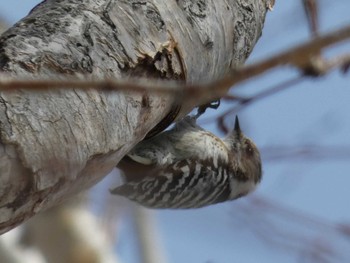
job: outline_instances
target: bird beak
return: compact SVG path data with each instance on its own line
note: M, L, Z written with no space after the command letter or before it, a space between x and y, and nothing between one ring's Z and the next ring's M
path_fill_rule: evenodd
M239 123L238 116L235 117L234 132L238 135L242 134L241 133L241 131Z

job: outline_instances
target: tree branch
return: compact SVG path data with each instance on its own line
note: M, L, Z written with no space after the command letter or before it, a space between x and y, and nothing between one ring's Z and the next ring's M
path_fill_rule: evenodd
M183 102L189 104L186 108L191 108L219 98L225 96L230 88L242 82L260 75L274 68L287 65L296 67L302 72L312 71L314 75L322 75L336 68L342 68L348 65L350 61L350 54L345 54L341 56L327 60L318 56L321 51L330 46L346 40L350 38L350 26L346 26L340 29L321 36L315 37L309 41L279 54L256 63L231 70L223 77L218 79L205 82L201 81L191 84L175 81L168 81L152 79L130 79L122 81L112 78L100 80L92 79L87 80L74 78L56 79L39 79L31 80L27 78L23 79L17 78L15 79L9 76L0 74L0 91L7 91L22 88L28 90L42 91L56 89L80 89L84 90L93 89L104 91L132 91L142 93L146 91L160 95L170 95L178 98L182 101L184 97L195 95L194 100L188 98Z
M221 78L245 61L260 36L267 8L266 1L256 0L201 1L149 0L137 1L117 0L94 1L65 0L61 1L44 1L32 10L30 14L4 33L0 39L0 72L7 73L11 78L30 79L64 79L68 77L99 81L107 79L116 79L123 81L133 78L178 80L189 84ZM9 230L41 210L51 206L83 189L90 187L106 175L133 146L138 142L176 106L181 106L180 116L189 112L199 102L192 99L183 103L172 93L155 94L146 90L138 93L128 90L122 92L101 90L63 89L66 85L62 82L60 88L38 92L28 89L27 84L17 82L15 89L0 92L0 233Z

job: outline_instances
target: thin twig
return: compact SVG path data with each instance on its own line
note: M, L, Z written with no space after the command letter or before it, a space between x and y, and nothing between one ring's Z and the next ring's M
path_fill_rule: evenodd
M263 61L234 70L224 78L205 84L187 85L182 82L167 81L141 80L134 81L129 82L112 79L100 80L63 79L53 80L43 79L39 80L17 79L12 79L5 75L0 75L0 91L7 91L16 89L44 90L57 88L62 89L66 88L71 89L91 89L141 92L148 91L166 94L181 94L198 102L198 104L202 104L216 98L223 97L231 87L246 80L264 73L278 66L290 65L298 68L302 71L311 64L310 60L324 48L344 40L350 38L350 24L336 31L326 34L322 36L318 36L303 44L289 50L276 55ZM194 99L192 94L196 94Z
M319 29L318 7L317 1L318 0L303 0L304 11L305 11L308 22L310 29L311 33L315 36L318 35Z
M334 159L338 161L341 160L345 161L350 159L350 145L325 146L319 145L300 145L291 147L290 145L280 145L276 146L269 146L260 148L263 153L264 159L266 161L279 161L284 160L299 159L305 161L309 161L327 159L327 160Z
M227 128L224 124L224 119L228 116L237 112L238 112L252 103L264 98L282 91L304 80L304 76L298 76L296 77L291 79L283 82L267 90L261 92L251 97L245 98L239 97L238 101L238 105L232 107L222 113L218 116L206 119L207 120L203 121L201 122L204 123L215 121L218 121L218 124L221 130L226 133L227 129ZM235 98L235 96L232 97Z

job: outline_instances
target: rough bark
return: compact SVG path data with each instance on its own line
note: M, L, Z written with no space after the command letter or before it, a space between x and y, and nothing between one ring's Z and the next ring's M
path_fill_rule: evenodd
M63 78L68 75L86 79L100 79L109 78L126 79L134 77L180 80L188 83L205 82L222 77L235 67L243 63L250 53L260 35L266 13L266 0L228 0L224 1L204 0L84 0L46 0L33 9L30 14L4 33L0 39L0 70L15 77L39 78ZM169 113L177 100L172 95L128 92L111 92L92 90L54 90L43 92L16 89L12 91L0 93L0 233L7 231L41 210L57 203L68 196L93 185L109 172L129 150ZM179 115L185 114L196 105L186 105Z

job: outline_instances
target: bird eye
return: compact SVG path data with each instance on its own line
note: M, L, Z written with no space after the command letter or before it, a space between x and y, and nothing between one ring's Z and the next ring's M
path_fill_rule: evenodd
M246 153L250 155L253 154L253 148L250 142L248 141L246 141L245 144L246 148L245 146L246 152Z

